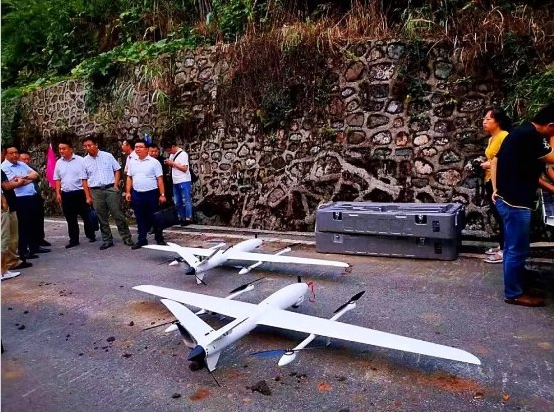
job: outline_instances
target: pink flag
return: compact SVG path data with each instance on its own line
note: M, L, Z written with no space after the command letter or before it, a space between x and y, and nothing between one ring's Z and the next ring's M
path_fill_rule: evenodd
M54 172L56 161L57 161L56 156L51 143L50 142L47 154L46 163L46 178L49 183L50 186L54 188L55 186L54 176Z

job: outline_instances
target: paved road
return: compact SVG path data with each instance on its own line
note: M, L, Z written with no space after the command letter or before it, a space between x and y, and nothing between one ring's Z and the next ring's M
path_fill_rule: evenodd
M295 248L294 255L345 260L354 265L350 274L333 269L273 266L247 275L238 275L235 268L218 268L207 275L208 286L197 286L192 278L183 276L179 268L162 264L169 257L162 252L147 250L132 251L118 240L115 247L99 252L99 243L85 243L67 251L63 246L67 243L65 222L48 221L47 237L53 244L52 253L41 255L21 277L2 282L2 339L6 351L2 356L2 411L228 411L370 411L554 411L554 271L548 268L538 276L550 306L543 308L525 308L503 304L501 267L463 256L454 262L325 255L316 254L308 239ZM265 275L253 291L240 298L254 303L295 280L298 273L315 284L315 302L303 305L301 312L329 318L334 309L360 290L367 291L356 309L343 317L346 322L461 348L481 358L481 367L339 341L326 349L301 352L296 362L280 369L274 360L247 356L258 350L292 347L305 337L295 333L264 328L253 333L222 353L215 375L221 387L205 371L191 372L188 368L187 351L179 337L160 328L142 331L146 327L173 319L157 298L134 290L132 286L148 283L222 296L239 285ZM235 241L219 233L201 234L191 229L175 229L167 237L183 244L209 246L213 240ZM266 245L268 252L284 246L274 241ZM226 322L214 317L206 319L217 327ZM279 239L276 235L263 234L266 238Z

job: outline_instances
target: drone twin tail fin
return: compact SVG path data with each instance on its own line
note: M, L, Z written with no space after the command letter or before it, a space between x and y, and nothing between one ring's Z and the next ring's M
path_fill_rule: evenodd
M209 335L216 331L209 325L197 316L189 309L185 306L173 300L167 299L161 299L161 301L173 314L177 319L179 321L178 328L187 346L192 347L199 345L204 345L210 341Z

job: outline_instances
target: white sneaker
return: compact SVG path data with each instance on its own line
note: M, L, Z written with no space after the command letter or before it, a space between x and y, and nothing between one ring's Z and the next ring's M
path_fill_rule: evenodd
M501 252L500 246L495 246L497 247L492 247L486 250L485 253L487 255L494 255L500 252Z
M493 255L488 255L486 259L483 260L484 262L489 263L495 264L498 263L503 263L503 251L500 251Z
M1 280L4 280L16 277L20 275L20 272L9 271L8 269L2 276Z

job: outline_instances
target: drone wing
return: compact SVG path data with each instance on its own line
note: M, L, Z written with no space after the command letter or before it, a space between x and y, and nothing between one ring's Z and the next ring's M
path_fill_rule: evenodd
M411 338L335 321L279 309L268 311L258 320L258 324L333 338L408 352L463 362L480 365L480 360L468 352L455 348Z
M260 262L281 263L315 265L341 267L346 268L351 266L347 263L338 261L297 257L285 255L275 255L263 253L242 252L240 251L230 250L224 254L229 260L246 261Z
M140 291L202 309L234 318L245 318L252 314L257 305L249 303L201 294L162 287L150 285L140 285L132 288Z

